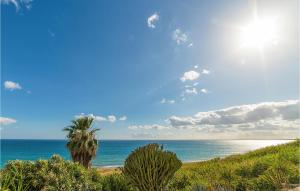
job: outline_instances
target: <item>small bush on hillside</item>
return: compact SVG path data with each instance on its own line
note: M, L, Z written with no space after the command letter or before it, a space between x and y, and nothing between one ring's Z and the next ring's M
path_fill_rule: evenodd
M183 174L178 174L178 175L173 177L170 182L168 186L168 190L171 191L181 191L190 190L191 184L190 180L188 176Z
M298 184L299 178L299 172L297 166L287 162L283 163L281 162L277 162L274 166L270 167L267 171L258 177L258 179L254 181L254 189L256 190L269 191L274 191L283 189L284 187L289 185L290 184Z
M125 178L123 174L110 174L112 175L105 176L103 180L103 186L102 191L133 191L135 190Z
M133 185L140 191L158 191L165 190L167 185L174 175L176 171L180 168L182 164L180 160L177 158L176 154L168 151L164 151L162 146L155 144L150 144L145 146L138 148L130 154L126 160L124 165L123 172L126 178L128 178L129 182Z
M57 155L53 155L49 160L39 160L35 162L17 161L12 161L7 164L1 172L1 176L6 177L12 177L11 183L7 188L11 190L15 190L15 185L20 185L19 182L23 182L24 188L28 190L61 191L74 191L72 190L84 191L88 190L92 191L101 190L102 187L101 182L101 178L99 174L94 170L88 170L79 164L67 161Z

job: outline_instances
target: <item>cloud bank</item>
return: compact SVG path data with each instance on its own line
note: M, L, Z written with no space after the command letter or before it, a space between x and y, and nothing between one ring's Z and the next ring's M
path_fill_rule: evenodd
M110 115L106 117L102 116L100 116L92 114L86 114L82 113L79 115L75 115L75 118L87 117L91 117L92 118L97 122L105 122L105 121L113 123L117 121L117 117L114 115ZM120 121L124 121L128 119L127 118L126 116L123 116L119 118Z
M168 129L171 127L167 126L166 126L155 124L151 125L137 125L129 126L128 129L133 130L152 130L150 129L159 130Z
M256 104L244 105L235 106L223 109L213 111L201 112L198 113L193 116L177 117L179 116L171 116L168 120L170 124L173 128L182 129L197 129L201 131L218 132L235 132L264 131L262 130L270 131L270 133L275 133L272 131L281 130L289 130L294 131L299 130L300 125L299 120L299 100L286 100L288 101L276 102L265 102Z

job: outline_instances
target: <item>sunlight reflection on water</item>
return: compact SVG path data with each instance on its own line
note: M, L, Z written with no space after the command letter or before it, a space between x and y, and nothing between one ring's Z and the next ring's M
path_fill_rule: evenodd
M285 144L283 143L291 142L291 140L231 140L230 142L235 145L244 146L250 149L250 150L254 150L260 148L268 146L272 146L280 144Z

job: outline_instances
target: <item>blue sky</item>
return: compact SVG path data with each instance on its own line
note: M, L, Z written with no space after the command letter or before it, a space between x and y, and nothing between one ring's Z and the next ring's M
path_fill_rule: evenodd
M108 1L57 0L53 1L23 0L1 0L1 138L11 138L60 139L65 137L63 130L76 116L89 115L95 118L95 127L100 127L99 138L104 139L194 139L217 138L296 138L299 127L299 63L298 4L297 0L279 1L183 1ZM256 10L259 24L251 28Z

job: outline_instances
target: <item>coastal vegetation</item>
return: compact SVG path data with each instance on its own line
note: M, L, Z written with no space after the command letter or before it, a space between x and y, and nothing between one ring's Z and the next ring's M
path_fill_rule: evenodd
M174 161L176 163L167 174L171 177L159 190L178 191L273 191L287 189L299 185L299 163L300 151L299 147L300 141L297 140L289 143L275 146L271 146L246 153L247 154L232 155L222 159L218 158L207 161L183 164L181 168L177 171L175 169L179 167L181 163ZM94 168L87 169L77 162L67 161L56 155L48 160L38 160L34 162L18 161L10 161L1 171L0 177L1 183L1 190L9 190L13 191L20 190L62 190L67 191L80 190L84 191L88 190L93 191L144 191L133 183L130 177L141 176L145 176L145 186L150 185L150 181L154 174L152 170L142 171L150 168L148 167L154 160L145 160L143 154L137 154L140 148L127 157L124 168L119 169L119 173L110 174L106 176L102 175ZM127 171L129 160L133 160L135 167L131 166ZM159 146L152 145L153 149L163 153ZM167 162L165 158L156 161ZM165 155L153 154L157 157ZM166 166L161 166L161 168L166 168ZM173 171L177 172L173 176ZM147 147L141 147L146 150ZM142 164L147 166L139 166ZM156 169L159 171L163 169Z
M176 171L181 167L182 163L177 157L175 153L168 151L164 151L162 146L157 144L148 144L148 145L138 148L130 154L126 160L124 165L123 172L125 176L129 181L135 187L140 191L163 191L167 186L169 182L173 177Z
M194 190L217 191L221 190L230 191L273 191L290 188L299 184L300 177L299 173L300 141L298 140L289 143L275 146L271 146L253 151L244 154L232 155L222 159L218 158L206 161L186 164L175 174L175 176L170 183L170 190Z
M98 147L98 141L95 136L96 131L100 130L98 129L92 128L93 120L95 120L91 117L81 117L74 120L72 120L72 124L63 130L68 132L67 139L68 137L67 147L69 150L71 154L71 156L74 162L78 162L87 168L90 168L92 159L96 156L96 154Z

